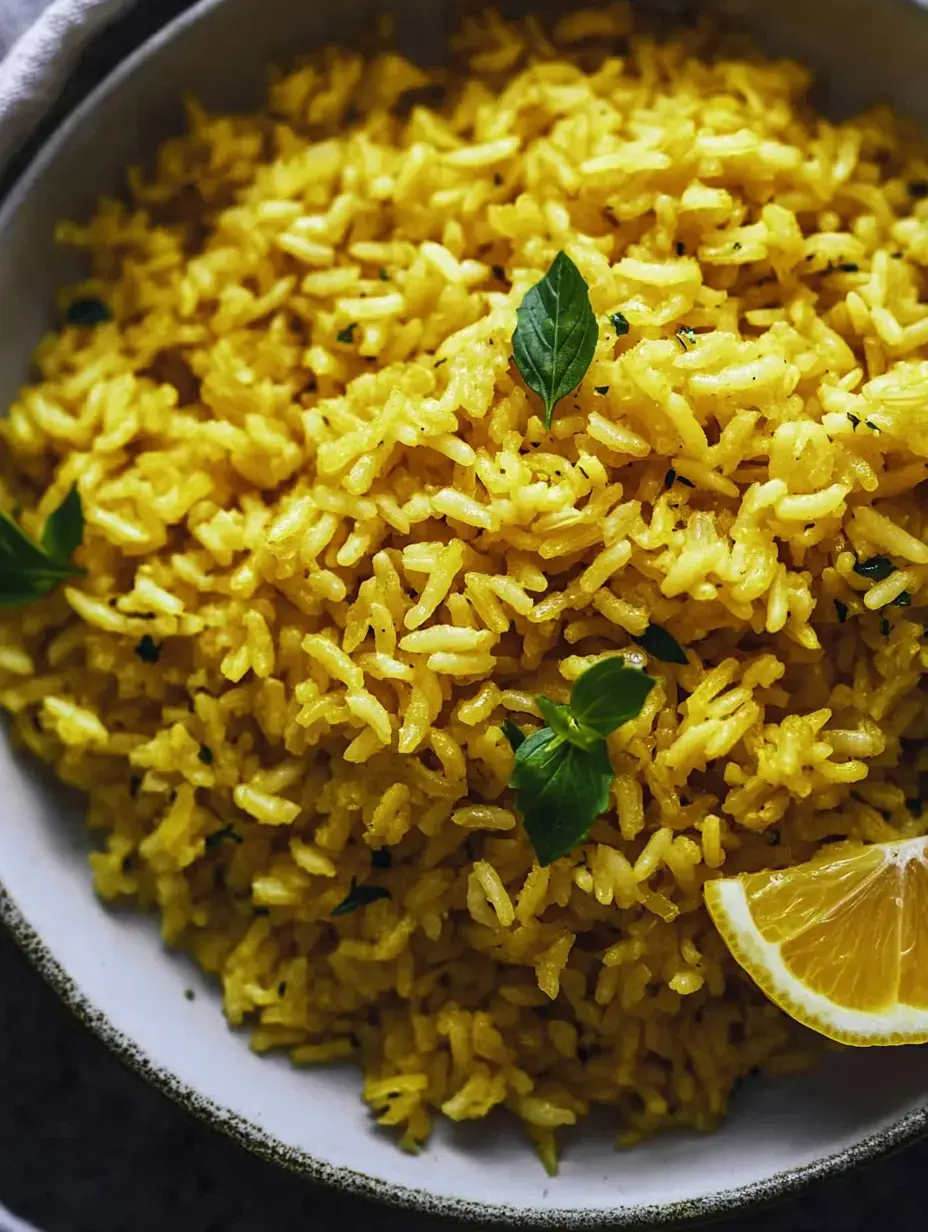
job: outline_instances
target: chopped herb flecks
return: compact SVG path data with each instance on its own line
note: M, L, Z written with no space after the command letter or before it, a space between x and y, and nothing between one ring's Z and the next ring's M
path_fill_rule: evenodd
M852 570L860 576L875 581L883 581L895 571L895 566L889 558L881 555L876 555L864 561L857 561Z
M75 300L69 305L65 313L65 320L68 325L82 327L91 327L111 321L113 317L112 311L105 302L95 297L88 297Z
M617 336L620 337L627 335L630 329L630 325L624 314L620 312L615 312L609 315L609 320L615 330Z
M336 336L338 342L348 345L354 344L354 335L359 323L355 322L348 325L338 332Z
M698 339L694 329L688 326L684 325L677 329L675 336L684 350L688 350L690 346L694 345Z
M608 386L601 386L599 387L594 387L597 394L604 396L608 394L610 387Z
M213 851L217 849L223 841L229 841L236 845L240 845L244 842L242 837L231 824L208 835L205 840L205 846L207 851Z
M833 601L838 621L841 625L846 622L848 615L848 605L842 601L837 599Z
M667 630L656 624L651 624L642 636L633 636L632 640L644 649L652 656L663 662L685 665L689 662L686 655L679 643Z
M211 749L205 745L201 745L198 754L198 759L204 764L208 766L213 765L214 757Z
M369 884L359 885L353 876L348 894L339 905L335 907L331 913L331 917L338 917L352 913L357 910L378 900L391 898L390 892L385 888Z
M907 590L903 590L898 596L886 605L888 607L896 606L901 607L910 607L912 600L912 596Z
M159 660L161 651L159 646L149 634L144 635L136 646L134 652L141 661L149 665L155 665Z
M371 850L371 868L384 870L390 868L392 864L392 854L388 848L380 848Z
M891 626L889 621L886 617L882 617L880 624L880 631L883 636L887 636L890 632Z

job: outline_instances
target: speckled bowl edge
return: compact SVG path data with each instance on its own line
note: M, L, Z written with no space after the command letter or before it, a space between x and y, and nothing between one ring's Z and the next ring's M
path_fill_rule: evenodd
M185 1109L262 1158L315 1181L359 1196L432 1216L492 1226L567 1230L671 1228L697 1224L784 1201L815 1181L830 1178L875 1161L928 1134L928 1106L914 1110L896 1122L846 1148L807 1165L773 1174L763 1181L690 1200L656 1205L628 1205L585 1211L574 1208L508 1206L448 1198L330 1164L286 1144L243 1117L209 1099L152 1059L114 1026L84 994L23 915L5 887L0 882L0 923L6 926L23 952L71 1011L129 1068ZM0 232L7 215L15 211L38 177L86 117L147 58L222 4L225 0L201 0L142 43L82 101L39 150L0 206Z

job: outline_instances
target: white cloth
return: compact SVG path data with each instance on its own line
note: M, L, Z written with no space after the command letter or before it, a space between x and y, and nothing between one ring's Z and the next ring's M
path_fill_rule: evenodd
M7 51L5 58L0 59L0 170L21 147L61 91L81 52L106 25L130 7L132 0L0 0L0 57Z

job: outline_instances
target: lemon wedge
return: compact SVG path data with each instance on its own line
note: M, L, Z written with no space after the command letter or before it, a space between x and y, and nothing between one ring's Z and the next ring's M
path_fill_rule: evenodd
M780 870L770 870L708 882L703 893L710 915L733 956L772 1001L802 1024L834 1040L856 1046L911 1044L928 1042L928 836L889 843L869 845L846 843L829 847L808 863Z

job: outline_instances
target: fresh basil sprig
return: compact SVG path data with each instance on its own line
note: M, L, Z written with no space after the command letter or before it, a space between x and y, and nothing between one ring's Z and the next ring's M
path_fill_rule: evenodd
M598 323L590 302L588 286L575 263L562 251L556 257L545 277L527 293L517 311L517 326L512 338L513 356L525 383L542 398L545 408L545 428L550 429L556 404L578 387L589 368L595 353L598 337Z
M82 541L84 522L81 498L75 484L62 503L47 519L40 544L35 544L9 515L0 513L0 607L20 607L45 596L59 583L68 578L81 575L84 571L70 564L68 560Z
M575 681L568 706L540 696L536 700L548 725L528 737L508 719L502 728L516 755L509 785L516 791L516 803L526 831L542 867L567 854L586 839L596 819L608 806L610 785L614 776L605 737L640 713L656 680L636 668L628 667L619 655L594 664Z

